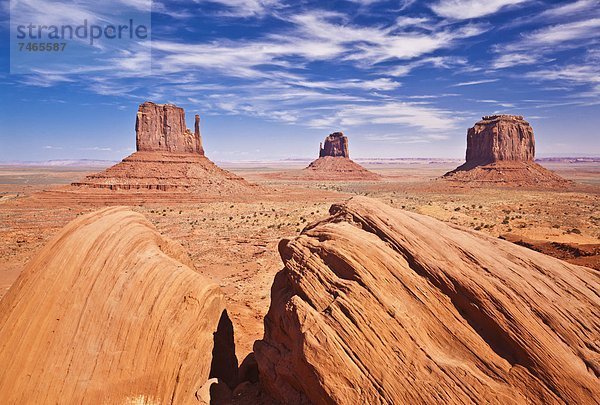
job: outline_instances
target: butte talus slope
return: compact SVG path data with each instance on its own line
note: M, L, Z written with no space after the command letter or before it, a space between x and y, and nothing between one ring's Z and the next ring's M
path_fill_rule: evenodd
M83 216L70 223L31 260L0 304L0 404L83 403L195 403L195 393L210 376L224 377L237 371L236 361L223 361L219 373L210 372L213 352L232 353L222 346L231 340L222 335L225 299L219 287L189 267L190 261L181 246L161 236L142 215L120 207L113 207Z
M298 238L280 243L280 251L285 267L276 277L272 289L271 305L265 320L265 337L254 346L262 385L274 397L286 403L345 404L434 403L597 403L600 396L600 318L600 272L570 264L504 241L448 225L429 217L394 209L374 200L358 197L342 205L332 205L329 218L307 227Z
M187 191L220 194L232 194L251 191L255 187L236 175L220 168L205 156L200 131L200 120L198 115L195 116L195 129L193 133L186 128L184 110L174 105L145 102L139 106L136 122L136 152L126 158L121 162L100 173L91 175L72 185L82 188L95 188L117 190L142 190Z
M381 179L379 175L369 171L360 165L350 159L348 138L341 132L335 132L326 137L324 144L320 144L319 158L309 164L309 166L302 171L302 177L307 179L324 180L376 180Z
M380 180L381 176L368 170L355 162L347 158L325 156L317 159L309 164L307 168L303 169L300 178L308 180L338 180L342 181L347 180Z
M289 172L277 174L272 177L295 180L312 180L319 181L332 180L336 181L353 180L380 180L381 176L368 170L350 159L348 138L341 132L335 132L326 137L324 144L321 143L319 151L319 158L310 163L309 166L298 172Z
M553 187L565 186L572 183L534 162L535 154L535 140L533 130L529 123L521 116L507 115L493 115L484 117L467 131L467 143L466 162L452 171L445 174L442 179L458 183L503 185L510 186L530 186Z

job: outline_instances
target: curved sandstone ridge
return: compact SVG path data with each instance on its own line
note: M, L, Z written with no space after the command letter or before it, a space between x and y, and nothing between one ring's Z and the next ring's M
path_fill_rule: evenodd
M280 243L280 252L286 267L276 276L272 289L271 306L265 320L265 337L254 344L262 384L269 393L287 403L312 402L316 404L459 403L596 403L600 397L600 318L600 272L569 264L507 242L450 226L429 217L397 210L370 199L357 197L342 205L332 205L330 217L305 229L297 239Z
M195 392L208 379L213 355L213 337L224 311L224 296L218 287L187 266L191 263L180 245L162 237L141 214L118 207L104 209L77 219L66 226L27 266L0 304L0 403L185 403L195 400Z

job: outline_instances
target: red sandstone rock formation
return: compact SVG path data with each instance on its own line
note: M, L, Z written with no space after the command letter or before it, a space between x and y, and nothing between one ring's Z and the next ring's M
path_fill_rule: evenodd
M262 386L276 398L286 403L340 404L429 403L463 404L468 403L596 403L600 397L600 351L598 347L600 299L600 272L574 265L480 233L451 226L429 217L394 209L374 200L358 197L342 205L332 205L330 217L306 228L298 238L280 243L280 251L285 267L276 277L272 288L270 308L265 320L265 337L254 344Z
M217 195L243 193L251 192L255 187L240 177L218 167L204 155L200 131L200 115L195 115L195 130L193 134L186 128L184 110L174 105L145 102L139 106L136 122L136 134L137 152L124 159L118 164L100 173L90 175L78 182L73 183L73 186L116 190L147 190L203 192Z
M197 154L178 154L163 152L136 152L115 165L102 172L90 175L73 185L77 186L115 190L145 190L201 192L207 194L233 194L245 192L251 192L257 188L242 178L217 166L205 156Z
M380 180L381 176L366 169L349 158L348 139L342 132L336 132L329 135L325 140L325 145L321 143L320 147L319 158L310 163L309 166L301 171L295 172L276 173L268 176L274 178L296 180L307 180L322 181L329 180L333 181L356 180Z
M467 142L466 163L445 175L445 179L457 182L475 184L501 184L511 186L563 186L570 183L557 175L534 162L535 152L535 141L532 127L521 116L507 115L485 116L471 128L467 131Z
M349 158L348 139L342 132L335 132L327 136L325 140L324 147L321 143L320 148L319 157L331 156L332 157L342 157Z
M380 180L381 176L368 170L362 166L348 158L338 157L324 156L310 163L308 167L303 170L300 175L300 179L309 180Z
M466 163L474 165L483 165L499 161L533 161L535 154L535 143L533 131L529 123L524 120L522 116L504 115L493 115L491 116L485 116L471 128L467 131L467 142Z
M504 161L499 161L490 164L470 167L467 163L454 170L444 175L443 179L451 184L481 186L489 185L493 186L547 188L555 188L568 187L574 183L561 177L555 173L534 162Z
M177 153L191 153L204 154L199 127L199 115L195 115L195 132L193 133L186 127L184 110L174 105L166 104L157 104L150 102L145 102L139 106L136 121L136 139L137 151L143 151L154 152L159 151Z
M83 403L192 403L196 392L209 377L223 378L237 373L237 362L228 357L233 352L223 345L232 344L233 336L225 336L228 329L219 330L223 322L225 299L219 287L192 269L190 260L181 246L159 234L151 223L139 214L121 207L108 208L80 217L69 224L32 259L0 303L0 404ZM219 369L211 369L212 359L218 357L221 361Z

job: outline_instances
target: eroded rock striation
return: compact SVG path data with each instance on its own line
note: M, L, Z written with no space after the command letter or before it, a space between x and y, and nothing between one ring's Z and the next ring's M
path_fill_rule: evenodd
M534 162L535 154L535 140L533 130L529 123L521 116L501 114L497 115L485 116L471 128L467 132L467 141L466 162L454 170L444 175L444 179L458 182L476 184L502 184L510 186L563 186L570 183L554 173Z
M600 395L599 299L600 272L570 264L499 239L446 224L426 216L398 210L364 197L356 197L344 204L331 206L329 217L306 228L298 238L280 242L280 251L285 267L276 277L271 290L271 305L265 320L265 335L254 347L262 385L272 396L285 403L343 404L426 403L596 403Z
M195 128L193 133L185 126L185 114L183 109L174 105L145 102L139 106L136 122L136 141L137 151L118 164L100 173L91 174L72 186L117 190L137 190L188 191L219 195L251 192L254 187L242 178L217 166L205 156L200 131L200 115L195 115Z
M349 158L348 138L341 132L335 132L326 137L325 142L320 145L319 157L331 156L332 157L342 157Z
M71 222L32 259L0 303L0 403L191 403L196 392L209 377L215 347L222 353L231 353L222 346L232 340L219 331L225 307L225 298L219 287L192 269L190 260L181 246L159 234L151 223L140 214L121 207L103 209L81 217ZM222 368L237 362L224 360L220 373L228 376L233 371ZM223 341L214 343L216 335Z

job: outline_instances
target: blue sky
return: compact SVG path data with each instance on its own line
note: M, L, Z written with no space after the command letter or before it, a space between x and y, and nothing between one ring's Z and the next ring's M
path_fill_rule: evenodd
M466 130L483 115L502 112L523 115L534 125L538 156L600 155L600 1L482 0L449 0L429 1L391 0L297 1L274 0L152 1L152 44L118 44L122 49L95 47L93 57L77 59L75 63L33 69L27 74L10 74L9 1L1 3L0 92L0 161L66 159L120 159L133 151L135 145L134 128L136 107L145 100L174 103L187 109L188 126L193 128L193 114L200 113L206 153L215 160L238 160L316 157L320 141L331 132L342 130L349 136L351 157L464 157ZM148 0L76 1L36 0L11 0L39 14L44 22L77 21L86 16L100 20L108 13L135 11L148 6ZM151 55L152 69L147 66Z

